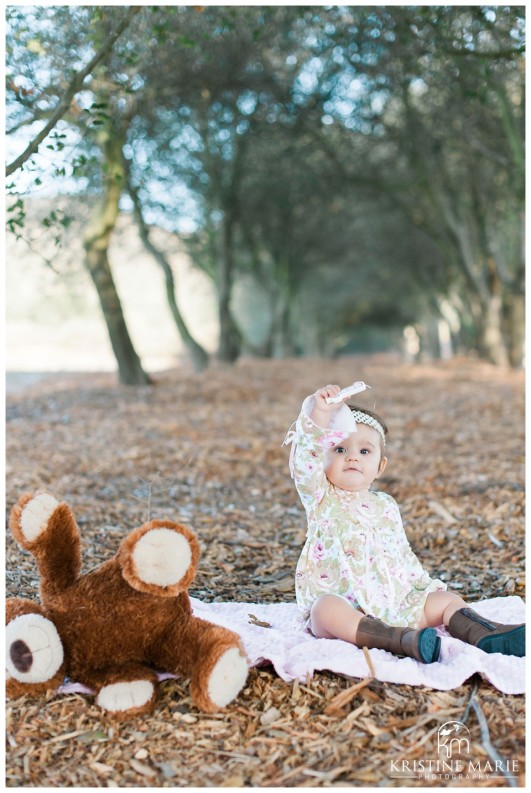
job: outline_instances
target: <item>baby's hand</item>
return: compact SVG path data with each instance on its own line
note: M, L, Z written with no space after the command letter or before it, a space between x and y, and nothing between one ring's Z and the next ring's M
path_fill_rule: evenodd
M315 392L314 396L315 398L315 410L324 413L330 413L337 410L337 402L328 402L327 400L337 398L341 391L340 385L330 384Z
M370 387L362 381L357 381L350 386L343 389L334 397L327 397L326 400L328 404L332 403L336 404L342 402L349 397L353 395L361 392Z

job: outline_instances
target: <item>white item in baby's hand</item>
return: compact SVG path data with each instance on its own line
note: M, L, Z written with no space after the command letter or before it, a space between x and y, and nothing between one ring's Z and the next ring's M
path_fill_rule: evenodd
M330 397L326 398L327 404L335 403L339 403L344 399L348 397L361 392L370 387L362 381L358 381L351 385L341 390L336 397Z

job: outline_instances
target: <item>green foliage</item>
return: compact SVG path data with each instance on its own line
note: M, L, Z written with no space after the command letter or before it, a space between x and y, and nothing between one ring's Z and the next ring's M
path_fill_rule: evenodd
M21 239L21 230L23 229L26 216L25 207L23 199L18 198L15 202L7 207L7 214L6 225L9 232L14 234L17 239Z

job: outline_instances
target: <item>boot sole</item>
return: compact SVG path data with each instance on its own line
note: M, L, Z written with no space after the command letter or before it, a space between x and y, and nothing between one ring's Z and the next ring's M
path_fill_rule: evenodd
M520 657L525 657L525 624L510 631L485 636L478 642L477 647L487 653L498 653Z
M418 646L419 655L421 656L419 660L423 663L429 663L438 662L441 643L440 637L437 636L435 629L431 628L426 628L419 631Z

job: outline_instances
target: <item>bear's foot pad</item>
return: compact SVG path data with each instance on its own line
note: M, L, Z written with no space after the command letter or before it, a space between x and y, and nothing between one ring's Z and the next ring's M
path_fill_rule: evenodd
M248 664L238 648L234 647L225 651L216 663L213 668L208 681L208 694L212 702L218 707L223 707L229 704L238 694L245 684L248 673Z
M129 711L144 707L154 698L155 688L152 682L147 680L135 680L137 681L122 682L110 684L102 687L98 693L96 701L98 705L108 711L116 713Z
M134 548L133 557L136 574L142 582L162 587L172 586L178 583L187 572L190 566L192 557L191 549L187 540L183 535L168 528L156 528L147 532L138 540Z

